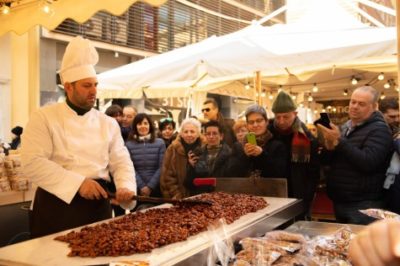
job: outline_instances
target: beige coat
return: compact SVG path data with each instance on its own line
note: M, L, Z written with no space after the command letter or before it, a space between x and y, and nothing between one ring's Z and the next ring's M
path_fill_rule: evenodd
M179 135L171 144L166 151L164 155L161 177L160 178L160 185L163 197L168 198L175 198L180 199L189 196L189 194L184 184L187 173L187 163L188 165L187 155L185 151Z

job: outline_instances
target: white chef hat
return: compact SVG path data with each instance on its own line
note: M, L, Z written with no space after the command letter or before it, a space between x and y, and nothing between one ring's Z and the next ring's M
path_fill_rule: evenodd
M72 82L83 79L91 77L96 77L96 72L93 65L96 65L99 59L98 54L95 48L92 44L88 39L83 39L80 35L71 40L67 47L62 60L61 69L59 72L61 79L62 83L68 82Z

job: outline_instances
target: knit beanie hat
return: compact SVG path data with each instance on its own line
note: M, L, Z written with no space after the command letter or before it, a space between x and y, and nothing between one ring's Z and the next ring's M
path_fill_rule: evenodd
M267 118L267 114L265 109L261 106L257 104L252 104L254 105L250 105L247 109L246 108L245 115L247 121L248 116L253 113L257 113L261 114L266 121L268 120Z
M283 91L280 91L275 100L272 106L272 112L277 113L285 113L289 112L296 111L297 107L295 103L292 99L290 95Z
M11 131L11 132L17 136L20 136L23 132L23 128L19 126L14 127Z
M91 77L96 77L96 72L94 67L97 63L99 59L96 49L90 41L79 36L78 36L71 40L67 47L63 57L61 65L61 69L59 72L63 85L66 82L72 82Z

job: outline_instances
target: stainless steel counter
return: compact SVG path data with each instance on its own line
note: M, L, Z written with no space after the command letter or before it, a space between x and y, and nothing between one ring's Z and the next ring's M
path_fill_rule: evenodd
M68 257L69 249L66 243L55 241L53 237L66 233L71 230L67 231L5 247L0 249L0 265L105 265L115 261L140 260L148 261L152 265L206 265L207 253L209 249L213 245L206 231L194 236L185 241L172 244L160 248L154 249L151 253L139 254L135 254L130 256L110 257L83 258L77 257ZM226 226L226 235L234 240L238 240L248 236L259 236L285 223L301 213L302 209L302 203L300 200L284 198L275 198L267 197L268 207L254 213L250 213L242 217L233 223Z

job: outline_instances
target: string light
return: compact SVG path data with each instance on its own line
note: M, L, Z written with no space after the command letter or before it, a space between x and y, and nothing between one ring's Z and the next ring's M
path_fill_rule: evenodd
M266 97L266 93L264 89L261 94L261 97L265 98Z
M314 92L318 92L319 90L319 89L316 83L314 83L312 90Z
M333 107L332 110L334 112L338 111L337 110L336 107Z
M119 53L116 51L115 50L114 57L117 58L119 57Z
M51 7L53 0L41 0L39 3L39 8L46 14L52 14L54 13L52 7Z
M269 95L269 99L272 100L273 100L274 96L273 97L272 91Z
M352 75L351 83L352 85L356 85L358 83L358 79L353 76Z
M250 84L248 81L245 85L245 90L249 90L250 88Z
M382 86L386 89L389 89L390 87L390 82L388 81Z
M386 97L383 91L380 97L381 100L385 99Z
M7 4L3 4L0 9L0 11L3 15L7 15L11 12L10 8Z
M308 102L312 102L313 100L313 98L311 94L308 96Z
M343 94L345 96L349 95L348 94L348 89L344 89Z
M282 91L283 89L282 90L282 85L279 85L278 92L278 93Z
M379 80L383 80L384 78L384 73L382 72L378 75L377 79Z

